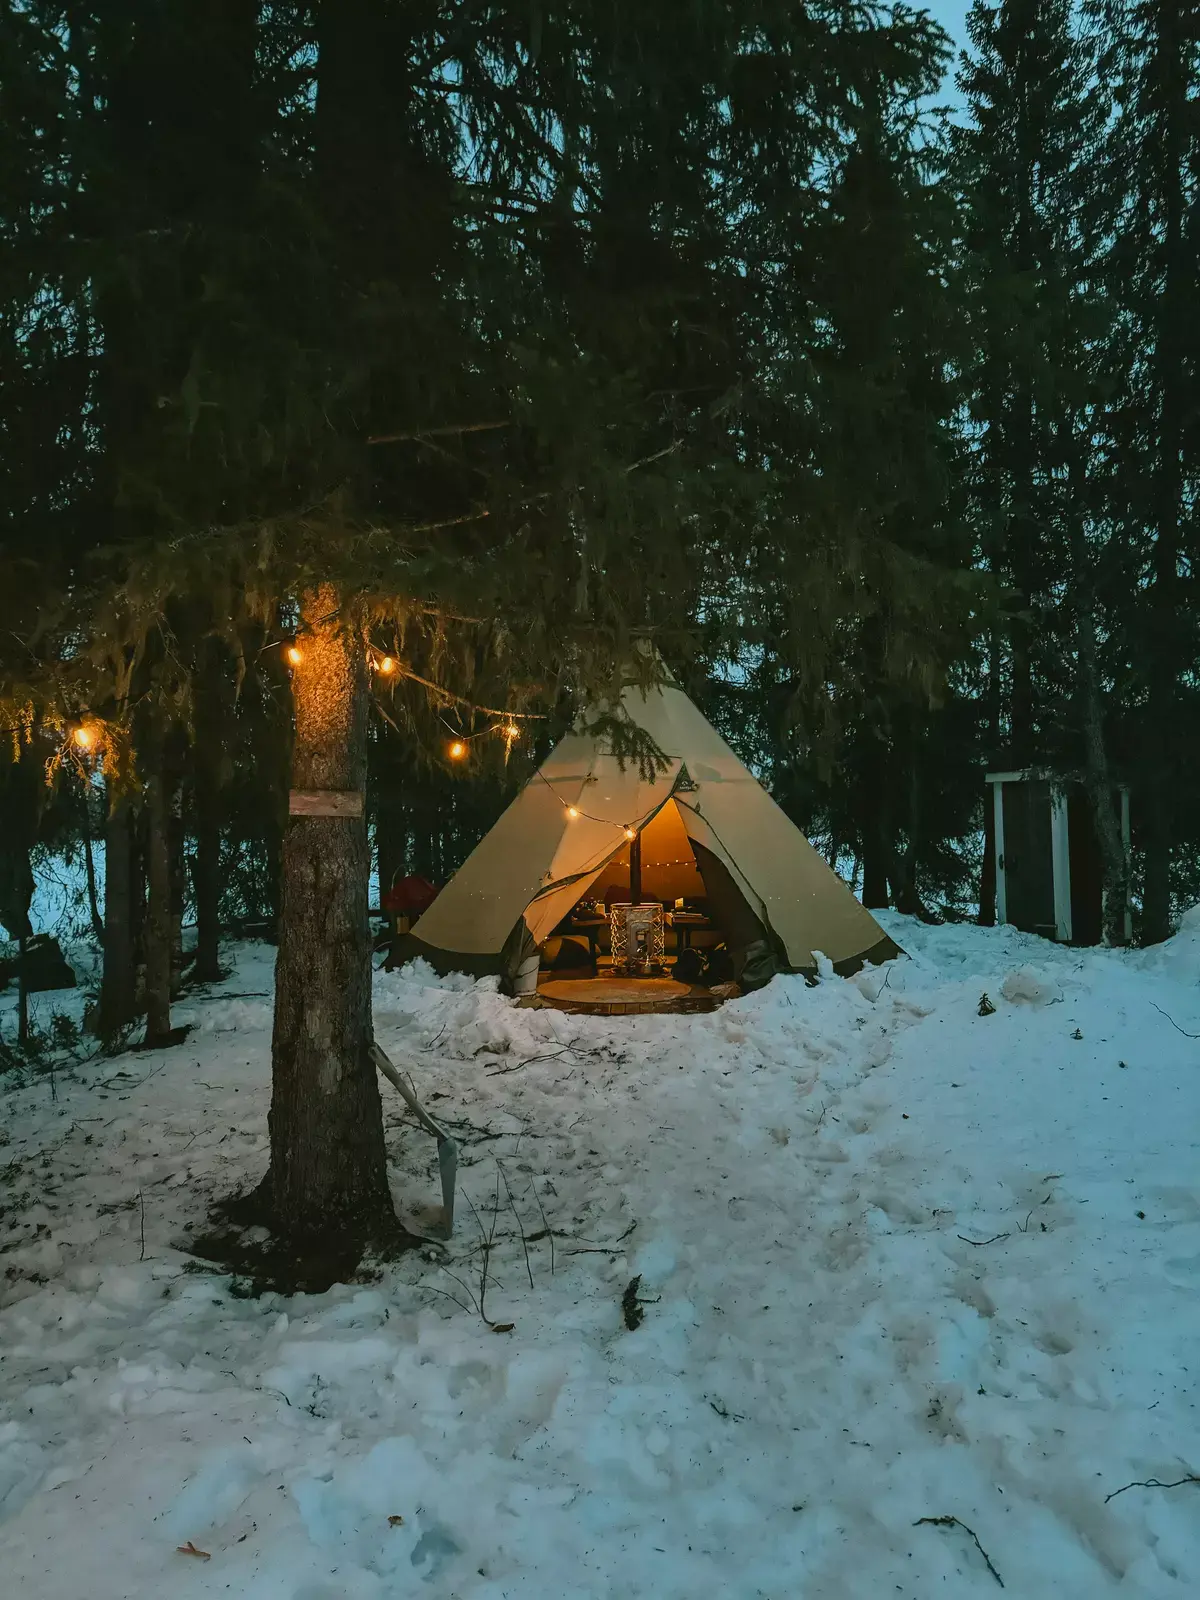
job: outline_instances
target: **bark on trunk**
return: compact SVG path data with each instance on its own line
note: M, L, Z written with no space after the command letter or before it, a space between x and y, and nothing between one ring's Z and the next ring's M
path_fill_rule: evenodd
M195 849L192 861L192 878L197 930L194 977L197 982L210 983L220 980L220 858L223 816L223 790L225 759L225 728L233 710L234 697L229 682L226 651L215 641L208 641L195 685L195 731L192 749L192 787L195 821Z
M370 1049L372 1039L370 944L368 919L369 853L365 818L305 816L290 820L283 845L282 901L272 1049L273 1089L269 1122L271 1158L265 1196L276 1231L296 1241L370 1236L396 1227L387 1183L381 1101ZM353 615L340 615L338 592L325 584L302 596L301 662L292 675L295 718L292 775L294 789L363 791L366 775L368 687L364 639Z
M874 731L867 731L868 745L860 795L863 878L862 903L869 909L885 908L889 905L888 874L892 853L887 781L887 751L882 737Z
M181 994L184 965L183 922L186 894L185 833L182 804L183 793L182 772L182 734L171 739L164 770L170 905L170 997L177 1000Z
M992 785L986 783L984 799L984 853L981 870L978 923L982 926L994 926L996 921L997 897L997 878L994 792ZM1000 743L1001 700L999 669L999 644L994 632L990 639L987 696L987 762L992 764L998 756Z
M103 964L97 1032L106 1046L114 1046L136 1017L136 985L137 969L133 902L134 880L134 811L128 799L115 799L110 794L108 815L105 828L105 901L103 943Z
M1081 620L1079 652L1080 690L1085 757L1084 775L1101 861L1104 941L1107 945L1120 946L1126 944L1126 916L1128 904L1128 862L1114 801L1114 795L1104 735L1102 705L1094 643L1094 620L1090 612Z
M995 813L993 789L991 785L987 785L984 802L984 850L981 869L978 922L981 926L990 927L995 925L997 885L996 860Z
M172 891L169 783L162 740L160 736L148 742L146 783L148 896L144 932L146 1030L143 1043L146 1048L161 1048L170 1042L172 977Z
M1084 781L1101 861L1103 934L1106 945L1126 944L1126 920L1129 897L1129 864L1114 802L1113 785L1105 733L1095 611L1097 584L1094 563L1079 515L1071 515L1070 544L1075 605L1077 680L1076 696L1084 757ZM1081 452L1073 435L1068 433L1069 482L1072 505L1084 504L1085 476Z
M104 936L104 926L99 907L91 822L90 798L85 792L82 813L82 832L89 913L93 935L99 945L103 948Z
M134 813L131 843L130 872L130 911L135 970L135 1015L143 1015L145 1010L145 952L148 881L148 818L143 796L143 802Z
M27 956L27 936L23 931L18 940L18 1042L22 1045L28 1044L30 1035L29 1024Z
M872 821L865 832L862 843L863 877L862 904L869 909L887 909L889 902L887 887L887 865L886 850L879 836L880 831L877 821Z
M931 921L931 915L920 899L917 884L921 821L920 775L916 755L917 738L910 722L906 717L906 735L904 745L909 767L907 791L906 841L904 851L900 853L893 845L890 872L893 902L898 911Z
M196 983L218 982L222 976L220 964L220 858L221 836L220 816L216 808L216 798L206 784L202 783L198 772L196 790L196 840L192 868L193 886L196 908L197 943L193 975Z

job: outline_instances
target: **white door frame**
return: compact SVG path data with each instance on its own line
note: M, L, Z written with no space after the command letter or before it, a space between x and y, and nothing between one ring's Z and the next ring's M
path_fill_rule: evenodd
M1052 867L1055 936L1058 941L1070 943L1073 934L1069 850L1069 831L1066 789L1055 789L1050 779ZM1038 772L1010 771L986 774L986 782L992 786L993 796L996 873L996 917L999 924L1007 924L1007 903L1004 852L1003 793L1004 783L1035 781L1049 776ZM1127 793L1123 791L1123 826L1127 827L1128 806Z
M1004 859L1003 784L1009 774L987 775L987 782L992 785L994 816L994 840L996 883L996 921L1002 925L1007 922L1006 890Z
M1056 940L1069 944L1072 938L1071 889L1069 847L1068 797L1065 790L1051 787L1051 825L1053 890Z

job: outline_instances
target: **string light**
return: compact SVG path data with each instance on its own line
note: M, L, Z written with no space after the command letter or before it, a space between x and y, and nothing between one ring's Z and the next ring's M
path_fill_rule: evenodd
M92 733L86 726L80 725L73 730L72 737L74 743L78 748L86 750L94 743L94 737Z
M642 819L641 825L623 824L611 817L598 816L583 810L577 806L567 803L540 770L533 775L542 782L563 806L567 816L572 820L582 817L590 821L620 828L629 841L637 837L640 828L657 815L661 807L657 808Z
M396 661L389 655L384 655L378 662L377 669L380 674L385 676L390 675L396 670Z
M285 653L286 659L291 666L295 668L301 665L304 659L303 652L294 644L289 646Z
M449 757L454 760L462 760L468 753L470 744L474 741L487 738L497 733L505 740L504 760L507 765L514 744L520 739L522 730L510 712L508 721L495 723L471 733L456 734L448 749ZM377 670L383 673L390 673L396 669L396 663L391 657L385 657L377 663ZM448 732L454 733L453 728L442 719Z

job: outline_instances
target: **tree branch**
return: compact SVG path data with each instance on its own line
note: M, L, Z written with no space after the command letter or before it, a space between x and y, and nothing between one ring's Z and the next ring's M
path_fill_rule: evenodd
M1174 1029L1189 1039L1200 1039L1200 1033L1196 1033L1190 1032L1184 1029L1171 1018L1169 1014L1155 1003L1150 1002L1154 1009L1164 1016Z
M1188 1484L1200 1484L1200 1475L1189 1474L1181 1478L1168 1482L1156 1479L1140 1480L1125 1484L1105 1497L1105 1505L1114 1498L1132 1488L1139 1487L1171 1489Z
M983 1559L989 1572L1001 1588L1005 1587L1002 1579L974 1531L954 1515L917 1518L913 1526L928 1525L943 1527L959 1527L970 1536Z
M365 442L369 445L373 445L404 441L419 441L426 438L460 435L502 429L512 425L508 419L493 421L482 421L458 425L444 425L416 430L369 436Z

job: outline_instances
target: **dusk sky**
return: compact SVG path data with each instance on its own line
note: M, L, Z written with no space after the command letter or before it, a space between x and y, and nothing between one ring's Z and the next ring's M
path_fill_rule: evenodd
M969 0L933 0L928 7L930 12L945 28L954 40L957 46L961 48L966 39L965 18L970 8Z

